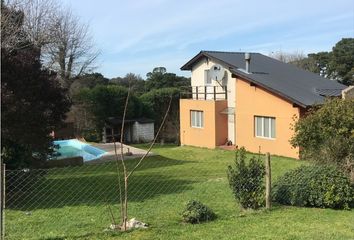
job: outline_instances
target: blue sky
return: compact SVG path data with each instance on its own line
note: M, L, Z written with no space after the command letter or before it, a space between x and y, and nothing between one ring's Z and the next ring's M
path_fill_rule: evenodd
M62 0L65 4L70 6L76 14L80 16L84 22L88 22L97 47L101 52L96 71L110 78L124 75L129 72L139 74L143 77L156 66L165 66L169 72L173 72L179 75L190 76L189 72L180 71L179 68L192 57L202 50L242 51L259 52L266 54L280 50L288 52L302 51L304 54L321 51L329 51L335 43L344 37L354 37L354 0L348 0L242 0L142 0L126 1L120 0L97 0L93 1L83 0Z

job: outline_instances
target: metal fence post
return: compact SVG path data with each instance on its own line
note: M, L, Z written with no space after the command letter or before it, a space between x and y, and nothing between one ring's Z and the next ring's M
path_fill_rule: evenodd
M265 158L265 168L266 186L266 209L270 209L271 207L271 169L270 158L270 154L268 153L266 153Z
M0 167L0 178L1 176L0 183L0 222L1 220L0 229L0 239L3 240L5 239L5 211L4 213L5 207L5 164L1 163L3 162L1 160Z

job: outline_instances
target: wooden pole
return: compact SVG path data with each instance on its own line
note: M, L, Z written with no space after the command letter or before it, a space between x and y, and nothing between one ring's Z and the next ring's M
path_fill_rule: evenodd
M0 239L3 240L5 239L5 212L4 214L5 206L5 163L4 165L2 161L0 163L0 178L1 176L0 183L0 195L1 193L0 200Z
M270 209L271 207L271 169L270 158L270 154L268 153L266 153L265 158L265 168L266 186L266 209Z

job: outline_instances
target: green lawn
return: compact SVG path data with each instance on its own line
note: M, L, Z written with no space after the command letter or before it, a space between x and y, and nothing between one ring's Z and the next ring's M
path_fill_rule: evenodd
M67 168L49 171L43 179L38 180L37 186L19 194L10 196L6 213L6 227L7 239L115 239L322 239L354 239L354 212L326 209L288 207L275 205L271 211L263 211L240 213L239 206L234 200L227 182L226 167L233 162L234 153L230 151L216 150L188 147L156 146L153 151L161 155L148 158L133 176L130 183L130 196L129 215L149 224L151 228L124 233L104 231L111 223L108 207L116 214L120 211L118 202L116 164L112 163L86 166L78 168ZM215 221L197 225L182 224L180 215L186 202L191 199L198 199L212 208L218 217ZM306 163L288 158L272 157L273 182L286 171ZM130 160L128 168L136 161Z

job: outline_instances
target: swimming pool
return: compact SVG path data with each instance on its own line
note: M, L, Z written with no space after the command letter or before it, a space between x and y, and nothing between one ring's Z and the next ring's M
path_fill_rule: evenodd
M55 151L55 152L59 154L53 158L56 159L60 159L79 156L82 156L84 161L88 161L95 160L101 157L105 154L106 154L106 151L99 149L88 144L80 141L76 139L71 139L67 140L63 140L53 141L54 145L58 146L58 149L56 146Z

